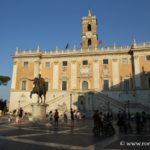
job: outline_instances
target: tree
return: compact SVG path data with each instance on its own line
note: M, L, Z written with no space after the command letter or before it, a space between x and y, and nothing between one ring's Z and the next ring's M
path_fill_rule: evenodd
M0 75L0 85L7 85L7 84L10 79L10 77L6 76L4 76Z
M0 110L4 111L5 110L7 109L7 100L0 99Z

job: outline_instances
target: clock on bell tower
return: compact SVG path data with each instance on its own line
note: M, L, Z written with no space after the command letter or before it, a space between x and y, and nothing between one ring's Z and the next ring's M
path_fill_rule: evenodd
M88 15L88 16L83 17L82 20L82 48L84 49L88 49L88 48L92 49L93 48L97 48L98 46L98 41L97 26L97 20L96 16L92 16L91 13L90 9Z

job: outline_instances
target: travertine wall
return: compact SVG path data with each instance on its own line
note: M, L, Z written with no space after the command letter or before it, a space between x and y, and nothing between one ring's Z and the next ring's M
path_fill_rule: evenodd
M54 93L52 94L48 94L49 99L53 99L60 96L63 92L84 91L82 85L85 80L88 84L88 91L103 91L104 89L104 80L109 80L109 92L114 90L119 91L124 91L124 87L123 85L125 79L129 79L130 84L128 91L132 91L133 89L132 85L133 79L131 60L131 56L129 54L127 49L120 51L115 51L111 50L107 51L95 51L93 48L93 52L89 51L89 52L76 51L68 53L62 54L51 54L39 52L37 53L20 52L13 56L13 70L11 91L10 98L10 110L14 109L18 107L18 101L24 97L23 103L28 104L31 102L29 96L31 91L33 87L33 83L31 81L27 80L28 78L32 79L40 73L44 79L48 82L48 93ZM149 73L150 71L150 61L146 60L146 56L150 55L150 51L148 47L148 49L142 50L133 49L135 54L135 83L138 88L139 86L141 90L149 90L148 80L150 77ZM67 81L67 90L62 92L62 81ZM22 90L22 81L26 81L26 90ZM108 59L108 64L103 64L103 59ZM62 63L63 61L67 61L67 66L63 66ZM24 62L28 62L28 66L24 67ZM85 60L88 62L86 65L82 65ZM46 62L49 62L50 64L47 68L46 66ZM79 101L77 96L75 101Z

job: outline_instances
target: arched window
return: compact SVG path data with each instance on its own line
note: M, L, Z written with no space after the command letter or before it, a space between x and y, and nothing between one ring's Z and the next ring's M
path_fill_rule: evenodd
M88 82L87 81L83 81L82 84L82 89L84 90L88 90Z
M88 28L87 26L88 31L91 31L91 24L88 24Z
M92 44L91 39L88 39L88 47L91 47Z

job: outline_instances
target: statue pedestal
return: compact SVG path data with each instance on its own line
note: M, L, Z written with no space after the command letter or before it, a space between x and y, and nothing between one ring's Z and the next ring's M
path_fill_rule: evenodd
M38 95L36 94L32 94L32 99L31 99L33 103L38 103Z
M31 103L32 109L32 121L42 121L46 120L46 106L47 108L48 104L37 103L33 103L32 105Z

